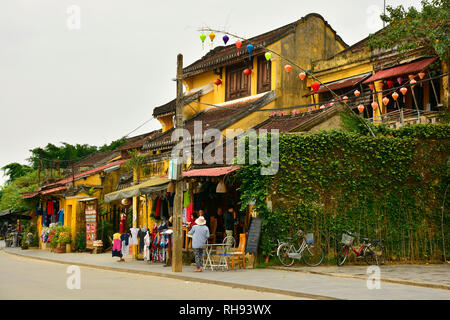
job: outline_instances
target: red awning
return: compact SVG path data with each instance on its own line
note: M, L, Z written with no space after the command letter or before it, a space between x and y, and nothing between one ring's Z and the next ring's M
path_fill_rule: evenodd
M24 193L23 196L24 199L29 199L34 197L38 195L40 193L38 191L34 192Z
M432 63L438 59L438 57L432 57L434 58L429 58L411 63L395 67L389 69L381 70L376 73L368 79L363 82L364 84L393 77L407 74L411 74L423 71L426 68Z
M359 83L367 77L368 77L368 74L364 74L366 75L361 75L356 77L343 79L338 81L327 84L326 84L328 88L324 87L326 86L321 86L319 90L318 89L318 93L322 93L327 92L330 90L334 90L333 91L349 87L352 87ZM314 94L314 91L312 91L307 94L304 96L309 96Z
M239 166L232 166L230 167L222 167L203 169L197 169L183 172L183 177L217 177L228 174L237 170L241 167Z
M40 193L43 195L53 193L60 191L63 191L67 189L67 187L63 186L64 187L59 187L46 190L41 191Z

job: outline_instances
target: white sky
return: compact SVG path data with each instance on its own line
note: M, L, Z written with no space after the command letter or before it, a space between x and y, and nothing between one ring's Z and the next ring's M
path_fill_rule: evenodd
M183 53L185 67L208 52L209 37L202 51L198 29L205 26L228 31L246 38L266 32L294 21L312 12L320 13L350 46L383 26L376 10L382 10L384 0L333 0L311 1L295 0L283 1L244 1L240 0L206 1L94 0L0 0L0 167L12 162L24 163L32 148L45 146L49 142L56 144L60 142L101 145L124 136L152 117L152 109L175 98L176 89L173 81L176 71L176 54ZM66 11L73 4L80 8L80 29L70 30L66 24L73 21L74 14ZM387 0L388 5L420 6L420 0ZM159 121L153 120L131 135L136 135L160 128ZM222 35L216 34L215 44L222 45ZM0 171L0 185L5 181Z

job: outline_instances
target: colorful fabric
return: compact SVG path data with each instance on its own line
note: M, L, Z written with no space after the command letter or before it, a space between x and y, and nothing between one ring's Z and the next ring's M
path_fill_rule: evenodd
M190 198L190 194L189 191L185 191L183 197L183 207L186 208L191 204Z
M193 204L190 204L186 209L186 218L188 223L195 224L195 220L193 216Z
M155 217L160 217L161 215L161 198L157 198L155 213Z
M53 201L48 201L47 206L47 215L53 215L54 213Z

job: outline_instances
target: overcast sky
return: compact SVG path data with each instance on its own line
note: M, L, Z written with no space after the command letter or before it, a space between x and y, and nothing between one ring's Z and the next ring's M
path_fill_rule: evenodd
M256 1L229 0L225 1L75 0L0 0L0 167L12 162L24 163L32 148L45 146L49 142L56 144L61 142L101 145L124 136L152 117L152 109L175 98L176 89L173 80L176 70L176 54L183 53L185 67L207 53L209 45L202 49L198 29L206 26L234 33L246 38L266 32L294 21L312 12L320 13L350 46L383 26L378 14L383 9L383 0L332 0L310 1L297 0L285 1L262 0ZM391 5L419 6L421 0L386 0ZM131 136L160 128L159 121L152 120ZM217 34L215 44L222 45L221 35ZM0 171L0 185L5 180Z

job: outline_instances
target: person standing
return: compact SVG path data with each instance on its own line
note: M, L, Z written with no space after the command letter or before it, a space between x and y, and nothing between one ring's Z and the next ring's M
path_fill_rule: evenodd
M227 212L225 212L223 220L224 220L224 225L227 238L227 245L230 246L232 245L233 238L232 238L234 234L234 227L236 215L233 207L229 205Z
M202 259L203 249L206 243L206 242L210 235L209 229L206 225L206 221L204 217L200 216L195 222L196 223L189 232L188 234L192 235L192 247L194 251L195 260L197 269L193 272L202 272L203 263Z

